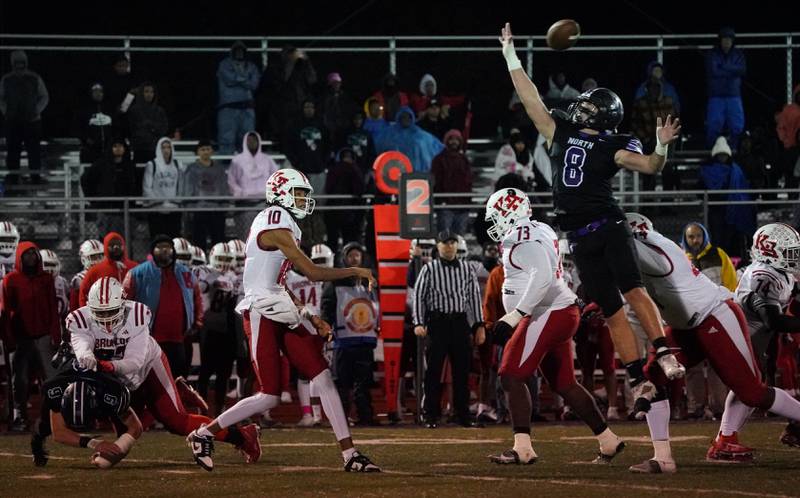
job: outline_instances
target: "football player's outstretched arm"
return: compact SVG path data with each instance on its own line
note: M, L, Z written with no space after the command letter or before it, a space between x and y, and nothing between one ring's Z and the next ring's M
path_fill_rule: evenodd
M291 261L294 267L298 269L312 281L332 281L354 277L368 280L370 291L376 283L371 271L367 268L330 268L316 265L299 249L290 231L282 229L274 229L261 232L258 237L258 244L260 248L277 248Z
M555 122L543 102L537 88L523 69L520 61L515 52L511 30L510 23L506 23L501 30L500 42L502 46L502 53L507 62L508 70L517 93L527 113L537 129L547 140L549 145L552 141L555 129Z
M615 155L615 162L621 167L633 171L638 171L647 174L657 174L665 167L668 145L677 139L681 130L680 120L677 118L673 119L668 115L662 127L662 121L660 117L657 118L656 145L654 152L648 155L644 155L625 150L618 150Z

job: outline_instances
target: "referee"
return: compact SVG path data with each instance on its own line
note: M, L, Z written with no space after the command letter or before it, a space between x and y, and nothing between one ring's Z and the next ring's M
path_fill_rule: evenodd
M621 168L646 174L658 174L665 165L668 145L676 140L680 131L679 121L668 116L662 126L662 119L657 117L656 146L653 154L643 155L641 142L631 135L615 134L623 118L623 106L618 96L606 88L597 88L581 94L564 116L550 113L542 101L538 90L525 72L515 52L510 24L506 24L501 33L502 52L517 93L539 133L546 138L553 169L553 198L558 227L566 233L587 297L600 306L607 321L616 350L625 364L635 396L649 402L655 394L655 386L645 380L643 373L644 360L637 348L635 336L623 309L622 294L630 305L655 348L659 365L669 379L682 377L685 371L667 346L658 309L644 288L638 266L630 229L613 195L611 180ZM517 311L512 311L503 320L513 326L522 318ZM645 412L650 406L638 403Z
M466 427L475 426L469 415L469 394L467 382L472 352L473 334L475 344L480 345L485 340L479 284L475 272L467 261L457 259L457 235L448 229L439 233L437 246L439 258L425 264L419 274L414 287L413 317L415 335L425 338L426 361L427 367L424 380L423 413L426 427L433 428L438 426L441 413L441 377L445 357L449 357L452 369L454 414L458 423Z

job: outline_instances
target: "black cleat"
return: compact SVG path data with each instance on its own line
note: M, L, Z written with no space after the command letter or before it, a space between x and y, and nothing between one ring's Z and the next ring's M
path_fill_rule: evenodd
M376 465L366 456L357 451L356 450L351 457L344 465L344 470L347 472L381 472L381 469Z
M44 467L48 463L48 459L49 455L45 448L45 439L41 437L34 433L31 438L30 444L33 457L33 462L35 466L40 467Z

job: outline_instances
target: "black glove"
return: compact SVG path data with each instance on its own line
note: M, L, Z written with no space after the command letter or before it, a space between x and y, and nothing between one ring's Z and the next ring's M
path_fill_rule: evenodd
M507 323L501 320L495 323L492 329L492 336L491 341L492 343L503 347L510 338L513 333L514 329Z

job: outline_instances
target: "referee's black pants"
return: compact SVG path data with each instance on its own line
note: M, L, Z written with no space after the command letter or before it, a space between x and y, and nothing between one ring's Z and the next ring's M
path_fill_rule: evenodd
M427 366L424 379L424 392L423 407L425 419L436 421L441 417L441 380L444 361L446 357L450 357L453 387L453 402L454 414L460 423L469 420L469 402L468 379L471 352L470 329L464 313L447 314L433 313L429 319L427 329L425 358Z

